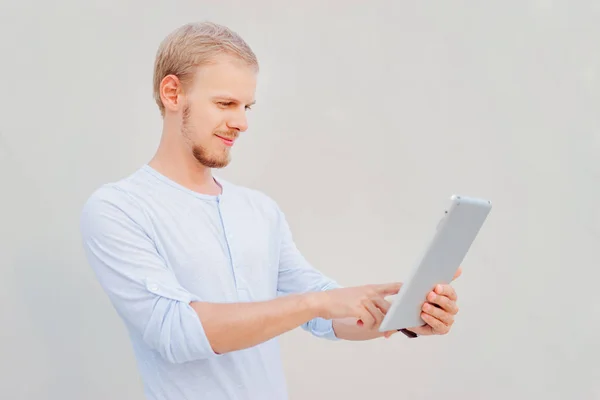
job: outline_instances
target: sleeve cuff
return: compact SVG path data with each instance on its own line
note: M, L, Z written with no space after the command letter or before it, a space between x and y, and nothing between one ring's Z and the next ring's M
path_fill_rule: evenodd
M328 320L321 318L317 318L310 321L306 324L303 327L317 337L335 341L340 340L335 334L332 323L332 320Z
M310 332L317 337L335 341L342 340L337 337L333 328L333 321L321 318L316 318L301 326L306 330ZM322 291L334 289L342 287L336 283L337 282L332 281L321 289Z
M181 289L175 289L148 279L146 283L148 290L158 296L155 301L153 312L144 332L144 340L167 360L172 363L180 363L221 356L214 352L207 337L200 319L189 303L193 301L200 301L197 297Z

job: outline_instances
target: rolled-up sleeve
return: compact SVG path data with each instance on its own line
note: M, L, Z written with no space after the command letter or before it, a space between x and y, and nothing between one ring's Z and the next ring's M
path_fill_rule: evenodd
M125 193L113 187L103 187L95 192L85 204L81 215L80 224L83 246L88 261L102 287L119 315L133 333L143 338L144 343L157 352L166 360L172 363L182 363L195 360L220 356L213 351L207 338L200 319L189 303L202 300L184 289L157 250L153 241L144 228L144 214L136 203Z
M295 244L291 230L285 216L278 207L278 220L280 236L280 247L278 281L278 290L279 294L302 293L328 290L341 287L336 281L326 276L310 264L301 253ZM302 329L309 332L315 336L331 340L339 340L335 334L331 320L320 318L315 318L302 325Z

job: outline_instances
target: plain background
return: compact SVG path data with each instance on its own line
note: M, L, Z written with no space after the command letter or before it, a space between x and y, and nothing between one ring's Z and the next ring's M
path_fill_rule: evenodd
M315 266L346 285L403 280L427 242L452 193L489 198L495 207L463 265L465 274L455 283L461 309L451 335L410 340L399 334L389 340L329 343L297 330L281 337L291 399L403 398L408 399L600 399L599 293L600 177L600 1L400 2L150 1L0 1L1 78L0 169L2 187L0 199L0 391L2 399L117 399L142 400L141 386L126 333L83 257L78 230L80 207L96 186L125 177L150 159L158 143L162 120L152 98L152 66L157 45L169 31L191 20L210 20L230 26L246 39L259 57L261 68L256 106L250 113L250 128L236 147L232 165L217 174L235 182L262 190L277 200L289 218L298 246Z

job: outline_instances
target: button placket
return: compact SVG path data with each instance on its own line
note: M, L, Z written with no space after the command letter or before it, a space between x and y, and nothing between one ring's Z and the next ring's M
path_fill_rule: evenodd
M226 244L230 262L230 266L234 285L236 292L238 287L234 257L233 253L232 248L231 240L233 236L227 229L224 216L223 215L222 204L222 200L219 196L217 199L217 207L220 219L222 229Z

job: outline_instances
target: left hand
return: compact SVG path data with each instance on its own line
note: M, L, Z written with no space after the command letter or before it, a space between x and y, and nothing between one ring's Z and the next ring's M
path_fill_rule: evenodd
M444 335L450 332L455 317L459 310L457 304L457 295L453 287L449 284L438 284L427 296L422 308L422 312L421 316L425 323L424 325L407 329L421 336L434 335ZM462 273L462 269L460 266L452 280L457 279ZM386 332L384 336L387 338L398 331Z

